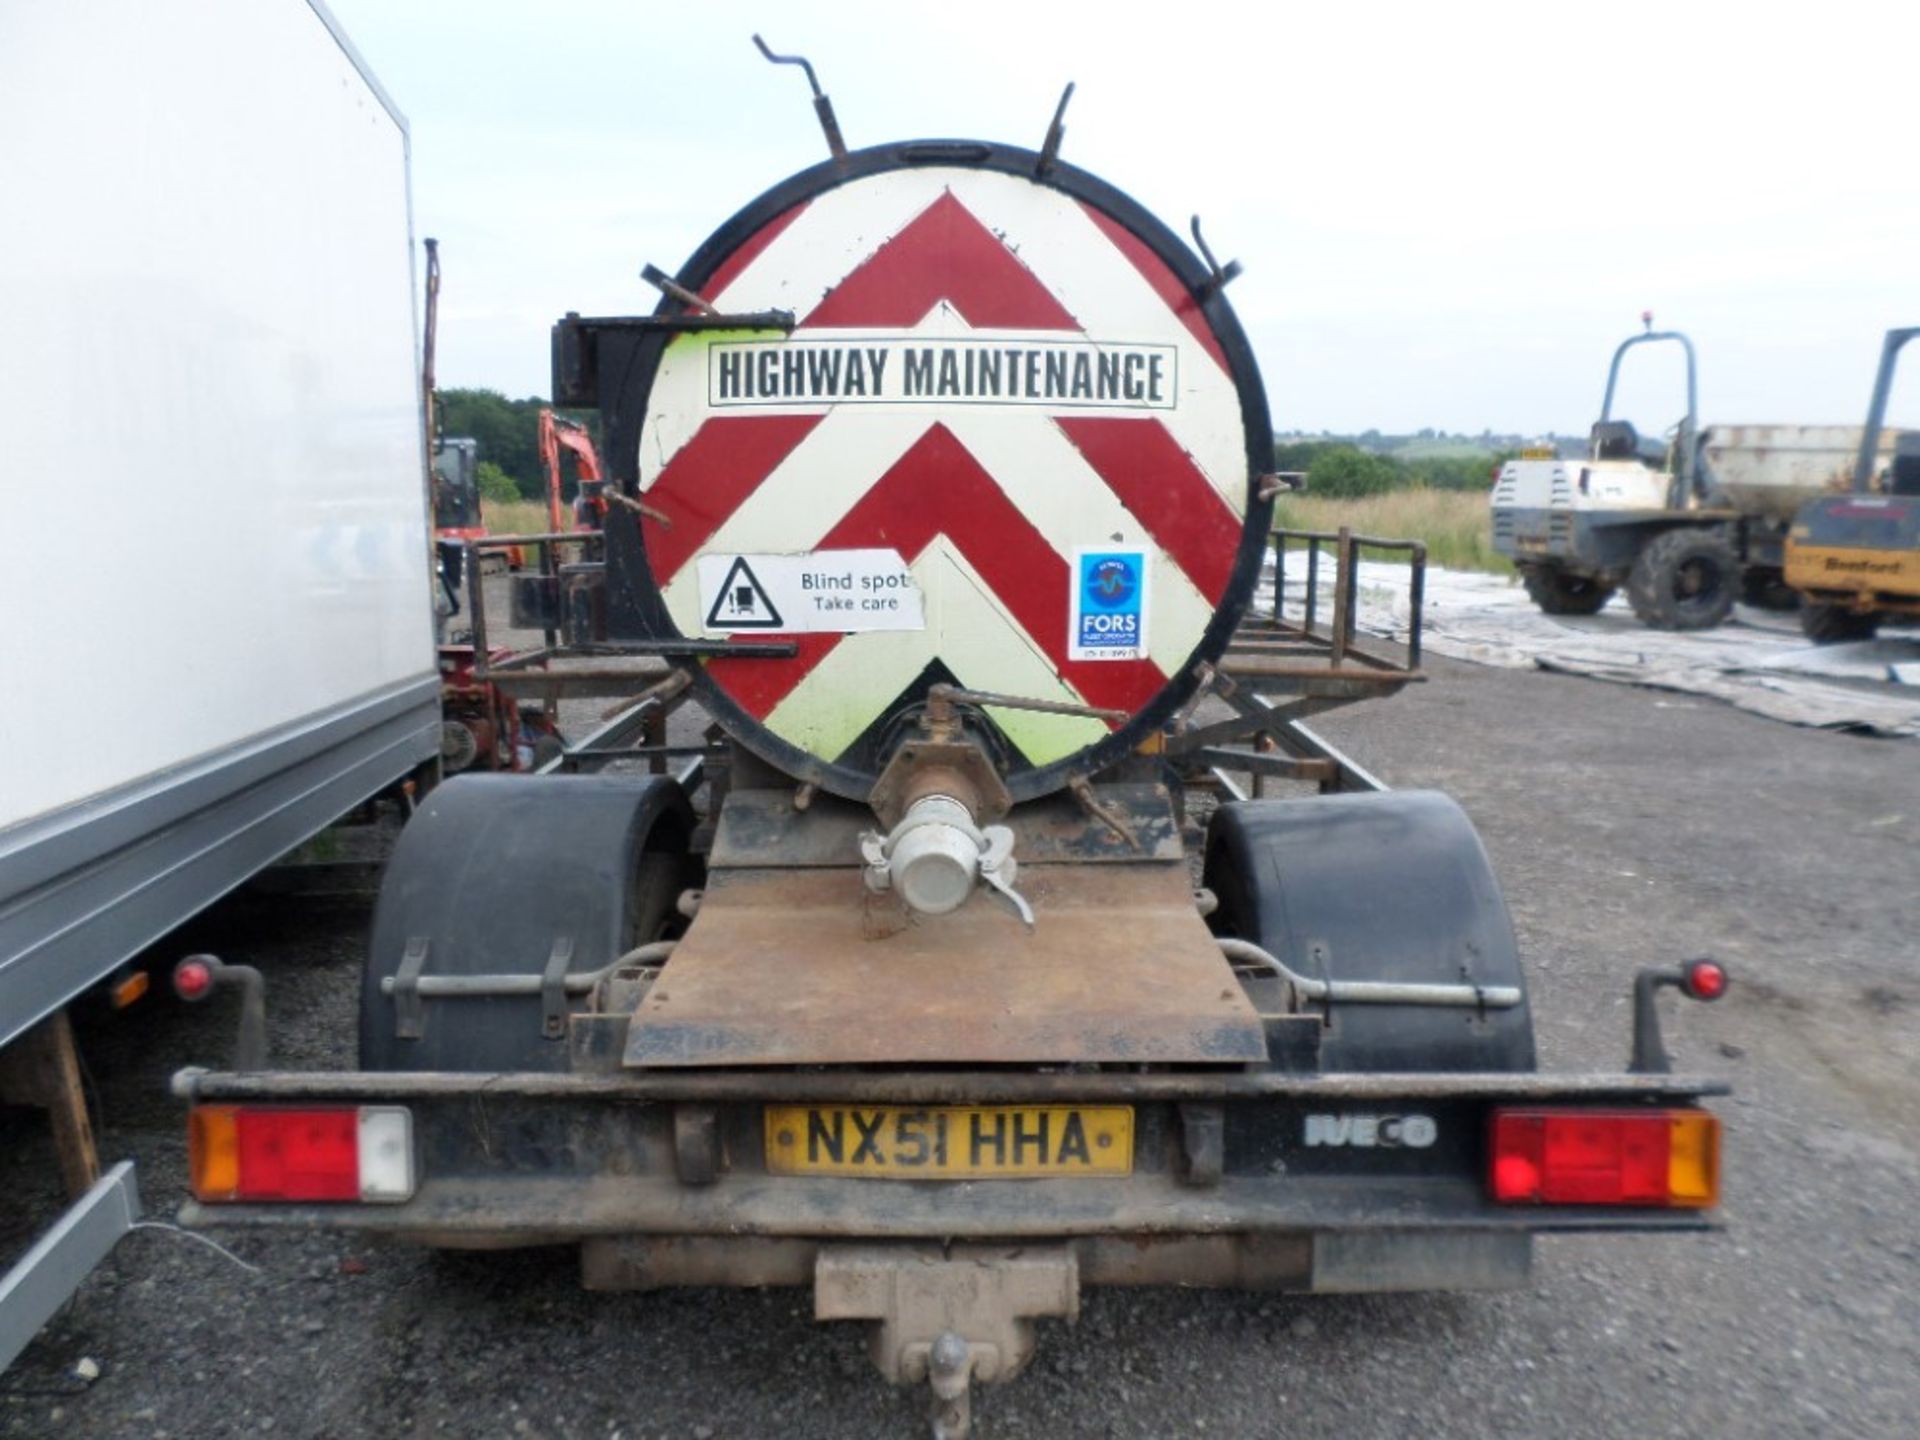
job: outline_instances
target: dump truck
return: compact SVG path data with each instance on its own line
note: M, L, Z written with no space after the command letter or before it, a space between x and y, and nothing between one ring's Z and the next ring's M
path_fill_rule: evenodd
M1786 582L1802 595L1801 618L1804 632L1818 644L1871 638L1884 618L1920 617L1920 431L1889 435L1886 414L1901 351L1920 331L1913 327L1887 331L1848 493L1810 499L1799 510L1786 543Z
M0 572L0 639L15 697L0 719L0 1099L45 1109L70 1206L24 1254L0 1256L0 1366L5 1367L140 1212L132 1164L101 1166L68 1017L74 1003L107 996L128 1026L166 1024L173 1008L142 996L150 975L128 963L143 949L363 801L431 764L439 738L424 429L416 364L406 122L323 9L304 0L211 0L191 15L140 5L0 8L0 188L17 220L0 228L0 428L21 443L44 433L83 438L80 488L22 482L7 489L15 545ZM37 1142L0 1146L0 1185L29 1194L28 1167L52 1164Z
M1237 267L1184 240L1119 188L1061 159L1059 113L1039 150L965 139L847 147L816 89L833 156L753 198L670 276L649 315L563 318L553 330L554 403L600 409L610 497L593 605L567 606L569 663L633 671L633 702L537 776L458 776L432 791L398 840L373 917L352 1072L189 1068L173 1084L188 1109L194 1226L323 1227L456 1247L574 1244L588 1288L802 1286L818 1318L866 1323L881 1374L928 1391L936 1435L966 1433L974 1386L1011 1380L1034 1354L1036 1320L1074 1317L1087 1286L1180 1285L1321 1291L1466 1290L1522 1285L1540 1233L1701 1231L1716 1223L1719 1081L1675 1075L1660 1041L1657 993L1720 994L1726 972L1702 961L1635 977L1633 1058L1616 1073L1538 1071L1525 969L1489 858L1462 809L1440 793L1393 793L1303 723L1314 714L1420 683L1418 630L1403 653L1369 648L1355 630L1356 552L1372 546L1423 567L1421 546L1342 533L1273 536L1272 426L1253 351L1224 293ZM1306 562L1318 597L1305 616L1253 604L1263 573ZM240 1051L257 1056L263 1007L242 1007ZM187 988L219 992L226 967L195 960Z
M1785 537L1798 508L1812 497L1844 489L1849 466L1863 439L1858 427L1764 424L1698 426L1696 350L1681 331L1653 331L1650 313L1643 332L1620 343L1611 361L1599 420L1592 426L1587 456L1523 455L1500 468L1491 495L1492 544L1516 564L1529 595L1545 614L1594 615L1623 587L1635 615L1649 627L1670 630L1708 629L1727 619L1737 599L1769 608L1792 608L1796 596L1782 579ZM1645 436L1613 412L1623 361L1636 346L1679 345L1685 360L1685 411L1662 437Z

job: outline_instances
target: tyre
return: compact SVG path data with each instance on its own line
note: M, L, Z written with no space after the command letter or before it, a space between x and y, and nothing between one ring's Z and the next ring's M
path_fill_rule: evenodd
M378 896L361 992L360 1065L365 1071L563 1071L571 1063L565 1033L549 1034L540 994L420 999L418 1025L403 1025L402 1007L381 983L396 976L409 949L426 948L421 973L432 976L541 975L558 941L571 946L566 969L576 975L601 969L636 946L661 937L674 922L679 891L695 882L687 846L693 816L680 785L665 777L474 774L451 778L428 794L396 843Z
M1683 528L1666 531L1654 537L1640 552L1629 575L1627 591L1634 612L1643 623L1654 629L1682 631L1712 628L1727 619L1739 589L1741 568L1730 538L1718 529Z
M1528 566L1523 569L1522 578L1527 593L1543 613L1554 615L1590 615L1598 612L1615 593L1616 587L1551 566Z
M1322 1032L1320 1065L1323 1072L1509 1072L1535 1069L1535 1046L1523 972L1506 907L1479 837L1453 800L1432 792L1390 792L1224 804L1209 825L1203 882L1219 900L1210 922L1217 933L1250 940L1296 971L1319 979L1518 986L1522 1003L1502 1008L1335 1002Z
M1816 644L1832 644L1871 639L1877 633L1878 615L1857 612L1840 605L1810 600L1804 602L1801 612L1801 625L1804 634Z

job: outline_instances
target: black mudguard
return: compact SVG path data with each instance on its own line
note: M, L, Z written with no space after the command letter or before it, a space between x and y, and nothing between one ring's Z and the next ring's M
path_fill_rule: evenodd
M1526 988L1509 915L1483 846L1465 813L1449 797L1433 792L1388 792L1223 804L1215 813L1208 834L1203 882L1221 902L1211 921L1216 932L1258 943L1299 973L1323 979L1477 984ZM1511 1072L1536 1068L1531 1013L1524 999L1516 1008L1486 1009L1344 1003L1331 1005L1321 1050L1321 1069L1331 1072Z
M398 839L378 896L361 997L360 1065L365 1071L558 1071L568 1066L568 1043L545 1033L539 995L425 999L418 1039L398 1035L396 999L382 992L381 981L397 974L410 940L427 942L424 973L432 975L541 974L558 937L571 939L570 973L597 971L672 923L678 892L693 881L687 847L693 817L682 787L665 777L474 774L455 777L432 790Z

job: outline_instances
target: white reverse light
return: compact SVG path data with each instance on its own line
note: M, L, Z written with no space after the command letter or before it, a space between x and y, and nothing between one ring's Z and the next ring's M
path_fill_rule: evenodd
M367 1202L398 1202L410 1199L416 1187L410 1111L400 1107L360 1107L358 1114L357 1139L360 1199Z

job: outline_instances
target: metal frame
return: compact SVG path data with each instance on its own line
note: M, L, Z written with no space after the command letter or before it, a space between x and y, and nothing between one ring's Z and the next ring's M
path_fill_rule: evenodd
M1236 771L1252 776L1252 796L1263 795L1270 778L1313 783L1324 793L1387 788L1301 722L1309 716L1398 690L1425 677L1421 674L1426 548L1422 542L1363 535L1344 527L1334 531L1271 530L1265 543L1275 574L1272 610L1251 607L1216 663L1198 666L1198 694L1173 716L1165 753L1183 763L1183 779L1243 800L1250 794L1229 778ZM548 773L591 770L612 762L646 760L655 773L665 773L670 761L715 761L724 751L717 745L670 746L665 740L665 720L697 691L696 669L678 663L748 650L791 655L790 641L716 642L675 638L629 642L571 642L549 627L541 647L495 662L490 655L487 602L473 584L470 605L475 681L543 696L613 694L630 697L631 704L608 713L605 724L544 767ZM1358 562L1365 550L1408 556L1412 617L1403 660L1358 642ZM557 546L597 538L585 532L485 537L465 541L468 574L477 574L481 555L515 547L536 549L540 575L558 580ZM1307 590L1304 613L1296 624L1284 615L1288 547L1298 543L1307 551ZM1234 708L1235 718L1194 726L1192 713L1207 694L1216 694ZM655 669L591 666L556 669L553 662L622 657L665 661ZM1318 604L1323 551L1331 556L1331 615L1323 625Z
M132 1161L122 1161L111 1169L0 1279L0 1373L4 1372L42 1327L139 1219L141 1207Z
M1697 408L1697 373L1696 354L1689 338L1682 332L1654 332L1649 315L1645 334L1629 337L1616 348L1610 364L1600 417L1601 424L1610 422L1620 366L1628 350L1635 346L1655 342L1676 341L1684 350L1686 365L1687 410L1677 454L1674 491L1670 496L1669 504L1676 508L1700 485L1694 440L1698 433Z
M1338 670L1348 656L1374 668L1412 673L1420 668L1422 648L1426 547L1423 542L1357 535L1344 525L1332 533L1276 529L1271 536L1275 567L1274 607L1270 619L1275 626L1284 627L1284 594L1287 546L1294 541L1304 541L1308 556L1307 585L1300 634L1310 640L1316 635L1319 556L1323 545L1332 545L1335 569L1335 592L1328 636L1330 669ZM1408 554L1410 566L1410 626L1405 663L1399 664L1361 650L1353 641L1357 631L1358 558L1362 549Z
M1190 707L1165 747L1186 783L1215 789L1234 800L1264 797L1269 779L1314 783L1321 793L1385 790L1386 786L1301 722L1311 716L1398 690L1421 679L1426 547L1419 542L1358 535L1343 527L1331 533L1274 529L1269 538L1275 570L1272 610L1250 612L1202 689L1231 705L1234 717L1195 726ZM1358 561L1363 549L1408 555L1412 617L1403 661L1358 644ZM1307 558L1307 594L1298 623L1284 615L1288 547L1303 543ZM1322 548L1332 553L1331 614L1325 626L1320 621L1319 598ZM1229 777L1246 773L1252 784L1245 789Z
M1438 1098L1538 1102L1707 1098L1732 1093L1725 1080L1666 1074L1521 1072L1305 1073L1225 1067L1204 1071L1106 1069L1093 1071L773 1069L480 1073L328 1071L240 1072L189 1067L175 1073L170 1086L176 1098L196 1103L264 1101L333 1101L368 1103L486 1095L563 1103L573 1100L795 1104L982 1104L1292 1098L1319 1102Z
M1899 355L1906 344L1920 334L1920 327L1890 329L1886 334L1865 424L1861 448L1855 464L1851 487L1854 493L1863 494L1869 490L1876 463L1879 444Z

